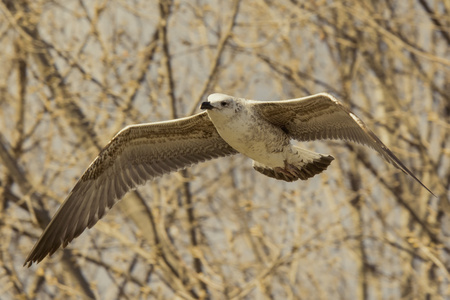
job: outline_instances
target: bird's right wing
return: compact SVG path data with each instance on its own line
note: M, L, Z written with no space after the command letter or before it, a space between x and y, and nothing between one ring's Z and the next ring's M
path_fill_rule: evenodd
M179 170L200 162L237 153L234 149L221 138L205 112L190 117L169 121L128 126L118 133L104 148L78 181L66 199L60 207L26 259L25 265L29 266L34 262L39 262L48 254L53 254L63 243L64 247L87 228L95 225L100 218L129 191L151 179L173 171Z

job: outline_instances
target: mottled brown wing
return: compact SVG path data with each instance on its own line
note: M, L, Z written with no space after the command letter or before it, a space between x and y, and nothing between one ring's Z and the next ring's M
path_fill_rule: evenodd
M290 100L263 102L253 102L255 109L259 112L261 116L271 123L281 128L293 138L300 141L307 141L325 139L339 139L352 141L369 146L379 152L384 159L412 177L433 195L435 195L398 159L364 123L361 119L360 119L331 95L326 93L321 93L312 96Z
M151 179L173 171L179 170L200 162L237 153L220 137L212 123L205 112L189 117L170 121L128 126L117 134L100 153L87 169L58 210L26 259L25 265L31 266L32 262L39 262L49 254L53 254L63 243L64 247L87 228L95 225L100 218L129 191Z

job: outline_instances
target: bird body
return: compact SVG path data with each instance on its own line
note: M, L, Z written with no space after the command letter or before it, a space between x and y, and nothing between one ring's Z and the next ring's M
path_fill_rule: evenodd
M291 144L291 138L282 128L271 123L261 115L261 113L255 106L261 102L239 98L235 98L222 94L213 94L208 98L211 102L203 103L202 108L207 109L208 115L221 137L232 147L239 152L254 160L253 167L258 171L267 176L286 181L294 181L298 179L305 180L321 172L326 169L333 159L333 156L326 156L303 149Z
M251 108L251 104L244 99L238 99L226 105L234 105L234 108L230 108L231 113L223 113L223 110L216 109L214 106L207 110L208 115L219 134L229 145L239 152L256 161L265 162L274 167L281 166L286 158L287 153L291 150L291 145L289 136L283 132L281 128L272 125L265 120L258 117ZM227 99L226 95L214 94L217 98L220 95L223 99Z
M103 149L80 178L55 214L26 259L25 264L30 266L55 252L61 245L64 247L87 228L94 226L100 218L129 191L156 177L211 159L241 153L252 159L254 169L267 176L290 182L299 179L305 180L325 170L334 158L330 156L306 150L292 144L290 140L307 141L321 139L339 139L356 142L373 148L388 162L409 175L433 195L434 195L378 138L360 119L329 94L323 93L307 97L280 101L261 101L247 100L222 94L213 94L200 106L207 111L189 117L168 121L128 126L119 132Z

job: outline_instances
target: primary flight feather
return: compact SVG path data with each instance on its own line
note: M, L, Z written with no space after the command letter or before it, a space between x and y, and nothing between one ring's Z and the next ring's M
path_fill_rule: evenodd
M323 93L291 100L265 102L243 99L221 94L212 94L200 107L206 111L193 116L169 121L128 126L119 132L104 148L83 174L56 213L27 257L24 265L30 266L34 262L39 262L48 255L53 254L61 245L64 247L87 228L93 227L104 214L130 190L158 176L185 168L197 163L216 158L241 153L252 159L254 169L267 176L286 181L305 180L325 170L334 158L332 156L312 152L291 144L291 139L306 141L321 139L339 139L357 142L368 146L379 152L384 159L412 177L427 190L434 195L379 139L359 118L346 108L330 94Z

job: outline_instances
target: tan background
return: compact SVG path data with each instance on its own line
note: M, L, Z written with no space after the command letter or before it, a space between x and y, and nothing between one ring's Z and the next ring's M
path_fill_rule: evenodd
M449 299L450 243L450 218L443 204L450 198L450 2L437 0L259 1L28 1L2 0L0 6L0 299L63 299L86 296L108 299L194 299ZM165 120L194 114L209 92L222 92L240 97L263 100L296 98L323 91L331 92L355 112L439 198L435 199L415 181L384 162L374 151L342 142L332 141L305 143L305 147L337 157L326 172L306 182L284 183L263 176L252 169L250 160L240 155L213 161L152 181L126 197L104 219L50 259L28 269L22 267L25 258L52 215L76 181L101 148L119 130L129 124Z

